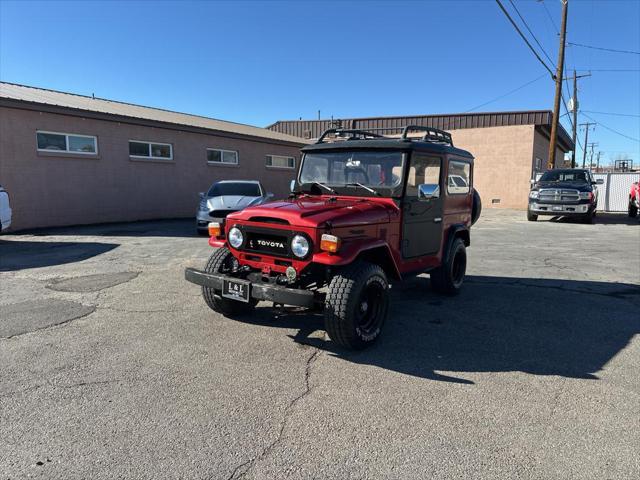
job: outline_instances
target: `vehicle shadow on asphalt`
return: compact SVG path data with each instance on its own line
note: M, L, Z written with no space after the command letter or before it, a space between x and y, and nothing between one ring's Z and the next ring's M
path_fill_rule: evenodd
M640 217L632 218L625 214L603 213L599 211L597 215L594 219L594 224L611 225L619 225L640 226ZM547 218L549 222L558 223L583 223L581 219L579 218L567 216L554 216L552 217L539 217L538 221Z
M40 241L0 240L0 272L16 271L25 269L45 267L82 261L115 249L120 244L93 242L56 242Z
M640 332L640 318L637 314L640 303L640 286L634 285L598 282L474 276L468 276L461 294L455 297L442 297L430 291L428 276L411 279L393 288L390 316L381 339L369 349L357 353L339 348L326 337L315 334L324 330L321 314L291 312L275 315L271 308L258 308L247 322L268 326L300 329L291 338L296 342L318 348L348 362L371 365L408 375L432 380L469 384L473 381L439 372L506 372L519 371L536 375L552 375L597 381L597 373Z
M100 224L42 228L29 230L23 230L17 233L33 235L37 237L42 236L89 236L122 237L198 237L196 230L194 218L182 219L150 220L129 222L107 223Z

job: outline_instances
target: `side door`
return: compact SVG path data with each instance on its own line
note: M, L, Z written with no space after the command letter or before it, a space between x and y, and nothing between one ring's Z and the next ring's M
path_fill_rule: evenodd
M418 193L420 184L428 184L441 186L442 168L442 158L438 156L422 154L415 151L411 156L408 171L407 183L402 207L403 215L402 238L402 256L406 258L437 254L440 248L442 231L443 193L439 188L439 196L428 199L420 199Z

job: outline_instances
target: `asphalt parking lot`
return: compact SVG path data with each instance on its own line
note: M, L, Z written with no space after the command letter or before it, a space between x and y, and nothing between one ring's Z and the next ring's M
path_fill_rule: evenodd
M371 350L355 353L338 350L325 337L320 316L296 312L276 312L261 303L254 315L239 322L223 318L206 308L198 288L182 279L185 266L202 266L211 251L205 238L194 236L192 221L169 221L82 227L0 237L0 479L35 478L343 479L474 478L640 478L640 407L640 224L623 216L600 216L594 226L562 221L527 222L522 211L486 211L472 233L467 282L461 295L452 299L431 293L426 275L394 286L392 313L382 339Z

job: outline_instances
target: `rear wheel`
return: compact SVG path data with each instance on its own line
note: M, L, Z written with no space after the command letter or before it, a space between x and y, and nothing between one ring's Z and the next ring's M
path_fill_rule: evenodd
M453 243L444 264L430 272L431 284L434 291L450 295L458 294L462 286L464 280L466 269L466 248L464 242L461 238L456 238Z
M380 334L388 313L389 295L389 285L385 274L380 266L362 261L358 261L340 271L331 280L325 302L325 328L330 338L339 345L351 349L363 349L375 342Z
M538 215L531 213L528 209L527 214L527 220L530 221L537 221L538 217Z
M226 316L234 316L249 313L256 305L257 301L252 299L247 303L242 302L221 297L221 292L217 291L212 288L203 286L202 293L204 300L211 309ZM230 251L226 248L218 248L210 257L204 269L205 273L229 273L232 269L234 258Z

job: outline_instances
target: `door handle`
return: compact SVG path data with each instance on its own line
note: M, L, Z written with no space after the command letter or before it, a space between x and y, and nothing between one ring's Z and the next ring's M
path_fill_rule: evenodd
M439 223L443 220L442 219L441 217L437 217L433 219L434 223Z

